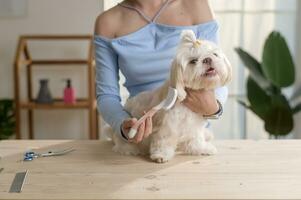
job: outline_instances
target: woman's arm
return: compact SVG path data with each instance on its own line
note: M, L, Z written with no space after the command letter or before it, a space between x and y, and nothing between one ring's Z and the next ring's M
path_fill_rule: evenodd
M104 119L114 130L117 133L121 136L120 128L122 123L125 119L130 118L130 115L126 112L121 104L121 101L119 87L119 68L117 62L117 57L116 53L112 47L109 38L114 38L114 24L110 23L109 18L110 14L105 13L97 18L95 26L95 32L94 45L95 49L96 71L96 94L98 109Z
M110 41L118 35L117 33L121 26L122 16L118 7L113 7L113 8L105 12L98 17L95 24L95 48L96 70L96 88L98 108L106 122L113 128L116 133L119 133L120 137L128 141L137 143L142 141L142 139L148 137L152 131L152 123L151 118L149 118L139 126L136 136L132 139L128 139L127 135L130 129L134 124L137 119L131 117L124 109L120 102L121 102L119 87L119 68L117 62L117 57L116 53L112 47Z

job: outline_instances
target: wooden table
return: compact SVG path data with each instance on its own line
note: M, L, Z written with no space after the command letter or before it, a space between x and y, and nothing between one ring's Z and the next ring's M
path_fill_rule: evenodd
M220 153L215 156L191 156L177 155L175 159L165 164L157 164L144 157L122 156L111 151L112 144L108 142L92 141L36 141L0 141L0 154L2 158L0 164L4 169L0 174L0 199L268 199L301 199L301 141L294 140L250 141L252 140L214 141ZM44 158L39 158L30 162L22 162L22 155L25 150L34 148L41 152L68 147L75 147L76 151L64 156ZM27 170L29 171L22 193L8 193L11 184L16 172Z

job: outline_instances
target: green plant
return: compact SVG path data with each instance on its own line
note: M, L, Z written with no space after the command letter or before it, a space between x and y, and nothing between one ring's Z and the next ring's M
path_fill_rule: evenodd
M275 136L275 138L289 134L292 130L294 126L293 115L301 110L301 102L297 103L296 102L301 95L301 87L295 91L295 92L289 99L285 96L282 89L293 85L295 81L295 68L292 57L287 44L283 36L279 32L273 31L268 37L265 42L262 57L262 63L258 62L255 58L241 48L237 48L235 49L242 61L249 71L249 75L247 79L247 101L238 98L239 103L249 109L264 121L265 130L271 135Z
M14 104L13 100L7 99L2 99L4 100L0 100L0 140L7 139L12 135L15 133L15 119Z

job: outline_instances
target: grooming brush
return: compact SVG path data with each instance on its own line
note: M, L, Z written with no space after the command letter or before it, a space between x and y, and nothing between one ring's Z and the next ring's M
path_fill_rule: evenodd
M145 121L147 117L153 116L155 113L162 109L167 110L168 110L173 106L176 101L177 97L177 90L171 87L169 87L167 96L166 97L161 103L151 109L140 118L134 125L129 132L128 136L130 139L134 138L137 132L139 125Z

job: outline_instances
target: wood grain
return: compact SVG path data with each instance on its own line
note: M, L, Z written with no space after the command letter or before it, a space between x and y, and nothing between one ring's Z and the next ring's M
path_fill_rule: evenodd
M0 141L0 167L5 168L0 175L0 199L301 199L301 141L295 140L270 140L254 141L248 140L214 141L220 153L214 156L190 156L178 154L173 160L165 164L157 164L152 162L146 157L122 156L111 151L112 146L111 142L91 141L51 141L47 140L35 141L13 141ZM73 146L77 150L65 156L36 159L31 162L22 162L22 155L25 150L34 149L41 152ZM7 193L15 173L26 169L30 171L21 194L13 194Z

